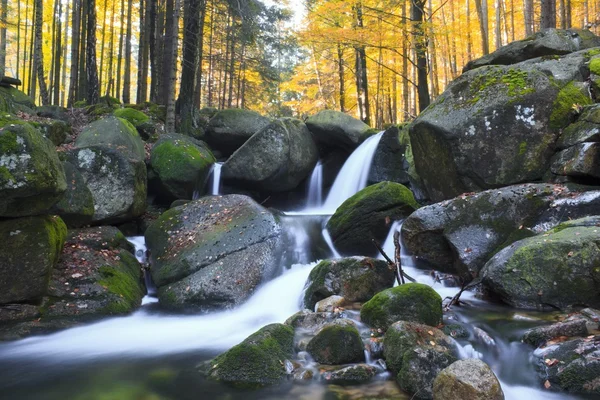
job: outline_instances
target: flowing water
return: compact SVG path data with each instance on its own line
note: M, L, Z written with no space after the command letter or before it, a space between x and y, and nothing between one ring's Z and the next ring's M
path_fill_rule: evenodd
M323 164L319 161L316 165L311 175L309 182L309 187L306 205L306 208L316 208L321 206L323 202Z
M209 195L218 195L222 193L220 193L221 183L221 172L223 163L219 162L214 163L212 168L209 182L210 186L210 190Z
M203 380L194 370L194 366L230 348L266 324L283 321L302 308L301 298L308 275L319 259L339 257L325 227L328 218L338 205L365 185L371 160L381 134L369 139L353 153L341 171L325 204L319 205L309 204L306 210L281 217L288 245L281 263L281 274L269 282L265 282L246 303L235 309L199 315L178 315L161 311L151 279L147 278L148 293L140 310L129 316L113 318L48 335L0 344L0 398L45 400L82 399L113 399L118 400L141 399L320 399L331 398L334 388L320 383L295 385L291 381L277 387L254 392L241 392ZM507 400L570 399L568 395L547 393L541 390L529 359L531 351L518 340L525 329L543 323L535 313L517 313L513 310L478 300L472 292L465 292L461 299L468 304L453 309L447 316L468 326L470 337L457 343L461 356L483 358L500 378ZM404 271L418 281L432 286L443 298L454 296L459 289L436 279L435 275L419 269L411 256L402 251L401 258ZM358 387L359 396L374 396L390 387L389 374L384 372L380 361L373 359L367 352L367 360L382 370L375 382ZM143 266L146 262L146 252L143 237L129 238L136 248L136 256ZM394 256L393 233L402 227L399 221L391 226L390 233L383 246L387 255ZM299 354L299 363L312 366L309 355ZM357 312L347 311L348 318L358 319ZM394 398L411 398L403 395Z

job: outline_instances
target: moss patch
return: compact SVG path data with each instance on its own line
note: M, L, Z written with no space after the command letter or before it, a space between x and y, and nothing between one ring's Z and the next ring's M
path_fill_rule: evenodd
M576 86L574 82L570 82L560 90L554 102L550 118L550 129L559 130L565 127L570 123L573 112L573 106L575 105L584 106L592 103L590 98L586 95L582 89Z

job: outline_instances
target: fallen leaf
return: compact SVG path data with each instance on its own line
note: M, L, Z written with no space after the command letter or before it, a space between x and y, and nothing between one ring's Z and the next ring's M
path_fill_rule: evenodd
M549 389L551 386L550 382L547 380L546 380L544 384L544 387L547 389Z

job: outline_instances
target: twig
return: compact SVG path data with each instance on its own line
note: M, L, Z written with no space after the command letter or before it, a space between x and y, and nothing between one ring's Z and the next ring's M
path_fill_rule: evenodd
M403 274L402 266L401 261L401 248L399 240L400 231L395 231L393 239L394 239L395 251L395 255L396 267L399 272L399 276L401 277L401 284L404 284L405 282Z
M445 310L447 311L452 305L460 306L461 303L460 298L464 291L470 289L480 283L481 283L481 279L476 279L472 281L468 281L463 278L461 278L463 282L461 286L461 288L457 294L453 297L452 298L448 297L445 299L451 299L449 303L445 306Z
M407 274L400 268L397 266L401 263L395 264L385 252L381 246L377 243L375 239L372 239L372 242L377 249L387 262L390 267L395 269L395 273L396 279L399 285L404 284L404 278L415 284L416 280ZM398 251L399 254L399 248Z

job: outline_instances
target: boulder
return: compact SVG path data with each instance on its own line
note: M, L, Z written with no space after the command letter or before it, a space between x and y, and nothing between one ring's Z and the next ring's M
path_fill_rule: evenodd
M310 273L305 291L304 304L308 309L313 309L316 303L333 295L338 295L350 302L364 302L369 300L377 293L393 286L395 278L394 271L390 269L385 261L364 257L353 257L336 260L323 260Z
M68 135L72 133L71 127L68 123L61 120L51 120L49 119L44 121L31 122L31 125L40 131L44 137L48 139L56 146L63 144L67 140Z
M335 213L327 223L327 227L336 248L343 255L374 255L376 250L370 240L374 239L380 243L384 241L389 232L391 221L401 220L407 217L419 206L410 190L401 184L390 182L382 182L363 189L342 203Z
M154 122L145 114L141 111L137 110L133 108L126 107L124 108L120 108L114 111L113 114L115 116L126 120L132 124L136 129L142 139L147 140L154 134L156 130L156 126Z
M558 153L553 157L551 167L551 172L557 175L561 175L578 178L600 178L600 143L580 143L564 150Z
M396 126L392 126L385 131L375 151L369 174L368 182L371 184L387 181L400 183L405 185L410 183L410 177L408 171L409 167L409 163L406 158L407 144L402 143L400 129Z
M160 195L175 199L191 199L195 190L199 188L203 188L212 166L216 160L210 150L201 142L187 136L176 134L162 135L153 147L150 158L152 169L157 176L164 191Z
M59 120L68 123L70 119L67 113L68 109L63 107L52 105L42 106L36 107L35 111L37 116L44 118L52 119L55 120Z
M217 357L201 368L201 372L205 373L211 379L239 388L252 389L280 383L286 377L287 373L284 362L294 357L293 348L294 330L288 326L280 324L272 324L264 327L244 340L244 341Z
M595 104L590 106L585 107L581 114L576 121L565 128L559 138L556 144L557 149L562 150L586 142L600 142L600 105Z
M342 148L348 151L352 151L362 143L367 138L373 134L368 125L361 121L341 112L330 110L324 110L306 119L306 125L318 143L328 147Z
M550 340L560 337L572 337L576 336L583 337L588 335L588 321L583 318L578 318L576 319L568 320L549 325L532 328L526 331L523 336L522 341L535 347L543 346ZM598 325L596 322L596 329Z
M391 325L385 334L384 345L384 355L388 369L394 374L399 385L402 389L414 395L414 398L431 399L433 383L439 372L457 360L456 348L452 340L436 328L420 324L403 321L399 321Z
M222 168L222 175L223 179L237 182L249 187L275 192L287 191L296 188L298 184L308 177L315 166L318 159L318 151L306 126L302 121L294 119L282 119L273 122L259 131L243 144L227 161Z
M135 158L140 161L144 161L146 157L145 154L144 144L134 126L128 121L122 118L112 116L108 116L97 120L86 126L78 136L75 145L78 148L82 148L101 145L102 146L127 152L129 156Z
M246 196L240 195L206 197L169 210L163 214L145 232L147 246L151 253L152 276L159 289L158 294L161 304L174 307L190 307L208 310L234 306L244 302L258 285L279 271L279 251L282 245L282 230L278 218Z
M314 312L307 309L300 311L288 318L284 323L296 329L299 329L314 334L325 325L330 323L338 319L342 318L343 313L319 312Z
M365 358L363 342L358 331L352 322L348 320L338 320L330 324L325 325L314 337L308 344L307 350L317 363L332 365L339 365L364 361Z
M23 112L31 115L36 106L32 98L28 96L23 92L13 87L2 86L0 89L0 112L5 113L10 113L14 114L19 112Z
M491 257L503 248L518 240L543 232L554 227L564 220L595 214L600 204L600 191L580 192L584 188L572 185L524 184L472 194L465 194L454 199L421 208L406 219L402 227L402 234L405 247L412 254L432 268L444 272L460 275L468 279L479 276L480 270Z
M102 222L106 223L127 221L143 214L146 209L147 179L145 163L125 152L104 146L94 146L89 148L73 149L67 153L67 159L75 166L82 176L93 197L95 210L93 218L93 222Z
M478 59L468 62L462 71L465 72L482 66L491 65L509 65L535 58L545 56L558 56L567 54L586 49L600 46L600 38L595 35L589 30L573 29L545 29L534 34L522 40L512 42L505 46L501 47L495 51Z
M525 182L540 180L547 171L554 152L553 145L560 135L560 131L573 121L573 104L584 106L592 103L583 83L588 77L585 71L590 56L583 51L554 59L535 59L508 66L485 66L465 73L450 84L446 91L433 102L410 126L410 138L416 169L423 182L429 196L434 201L449 199L465 192L478 191Z
M560 225L547 233L521 240L502 250L489 261L482 270L483 284L488 291L498 296L505 302L515 307L531 309L564 309L584 305L600 307L600 272L598 268L600 261L600 228L584 226L564 227Z
M214 114L208 123L205 134L206 141L213 147L227 155L231 154L245 143L254 134L269 125L270 120L253 111L233 108L219 111Z
M74 165L68 162L63 162L63 166L65 173L67 185L67 189L61 199L52 207L51 212L60 216L69 227L79 227L91 223L95 211L94 206L94 200L91 191L87 186L83 177L80 172L76 169Z
M342 307L348 302L341 296L334 295L319 301L315 304L315 308L316 312L334 312Z
M0 217L16 217L40 214L47 212L61 197L66 189L65 173L54 146L29 124L9 115L2 115L0 119Z
M2 244L0 248L0 304L25 302L32 303L39 302L46 293L51 271L57 263L66 238L67 229L63 221L59 217L45 216L36 216L0 221L0 240Z
M433 389L433 400L461 400L465 399L474 400L504 400L504 395L499 381L489 366L484 362L478 359L468 359L457 361L441 371L434 382Z
M387 289L377 294L363 306L360 313L361 321L373 328L380 329L384 331L395 322L400 320L404 321L420 323L431 326L438 326L442 320L442 300L439 294L428 285L417 283L409 283L389 289Z
M323 373L322 376L327 383L342 385L363 384L369 382L377 373L377 369L373 366L366 364L356 364L354 365L348 366L332 371Z

